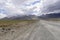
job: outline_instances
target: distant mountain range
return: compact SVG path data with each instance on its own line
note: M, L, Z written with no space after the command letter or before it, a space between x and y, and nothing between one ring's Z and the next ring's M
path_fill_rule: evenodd
M52 13L48 14L44 15L44 14L40 16L33 15L29 15L19 16L21 15L9 17L5 17L1 19L0 20L33 20L44 19L56 18L60 18L60 13Z
M7 18L9 17L7 17L0 19L1 20L36 20L38 17L34 15L30 15L26 16L28 15L21 16L17 15L19 16L14 16Z
M45 19L54 18L60 18L60 13L52 13L48 14L44 15L44 14L38 17L41 18Z

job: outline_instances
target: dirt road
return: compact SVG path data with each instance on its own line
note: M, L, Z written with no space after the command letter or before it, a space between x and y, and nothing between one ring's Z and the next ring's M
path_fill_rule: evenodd
M40 20L39 22L33 23L34 24L26 25L26 26L18 27L18 28L12 27L10 31L4 33L2 32L2 33L0 32L0 40L60 40L60 22L46 21L45 20ZM1 30L0 30L1 31Z

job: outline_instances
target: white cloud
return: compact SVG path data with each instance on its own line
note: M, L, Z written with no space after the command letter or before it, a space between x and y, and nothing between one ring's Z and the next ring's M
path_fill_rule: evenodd
M8 16L2 13L0 13L0 19L6 17Z
M11 1L13 0L4 0L6 1L2 0L0 2L1 6L0 4L1 7L0 8L4 9L6 11L6 15L9 16L14 16L15 14L15 16L19 14L23 14L25 12L22 11L21 10L21 9L17 8L21 6L16 7L16 5ZM2 5L3 5L3 6L2 7Z
M27 15L32 14L36 15L39 14L40 6L41 8L40 4L40 0L0 0L0 8L4 9L6 11L2 13L0 13L1 17L0 18L2 17L3 19L3 15L6 15L9 17L19 15ZM25 6L25 4L28 4L30 6ZM5 14L3 14L3 13L4 13ZM5 17L6 16L4 16L4 17Z
M22 9L24 9L26 13L31 14L38 15L40 12L40 0L35 0L33 1L26 1L28 2L24 4L24 7L26 7Z
M59 12L57 11L60 7L60 6L58 7L57 7L60 2L58 1L60 0L0 0L0 8L4 9L5 11L5 15L7 15L9 17L19 15L40 15L49 13L54 11L55 13L55 11ZM58 4L58 2L59 2L59 3ZM57 9L57 10L56 11L56 9ZM4 12L3 11L3 13L4 13ZM2 13L1 12L1 14L2 14Z

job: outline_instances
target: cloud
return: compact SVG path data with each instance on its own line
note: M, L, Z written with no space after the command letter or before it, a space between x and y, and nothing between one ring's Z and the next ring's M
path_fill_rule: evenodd
M40 1L42 0L35 0L33 1L31 3L31 1L24 4L25 9L24 7L24 9L26 13L33 15L38 15L40 12Z
M40 3L41 0L33 0L35 1L25 3L24 5L27 6L36 5L34 4Z
M40 2L41 0L0 0L0 14L1 15L0 18L3 18L3 15L4 17L6 16L6 17L17 16L17 15L20 15L21 16L21 15L38 15L39 14L39 10L40 10ZM28 5L27 7L26 5ZM4 16L4 15L6 15Z
M43 6L41 9L41 12L45 14L53 12L58 12L60 9L60 0L42 0L42 5L43 3L42 7Z
M48 11L49 13L49 11L52 12L58 10L60 10L60 1L59 1L55 3L51 5L50 5L47 7Z
M60 0L0 0L0 13L1 13L8 16L8 17L20 15L39 15L46 14L52 12L60 12Z
M3 17L7 17L7 15L0 13L0 19L5 18Z
M8 15L6 16L9 17L14 16L21 15L19 16L24 15L40 15L49 13L54 12L60 12L60 0L0 0L0 14Z
M9 17L12 16L20 15L21 13L21 15L25 13L22 11L20 10L22 9L17 8L21 6L16 6L12 0L0 0L0 9L4 9L2 10L0 10L1 11ZM20 4L21 4L21 3L20 2ZM3 11L4 10L6 11Z

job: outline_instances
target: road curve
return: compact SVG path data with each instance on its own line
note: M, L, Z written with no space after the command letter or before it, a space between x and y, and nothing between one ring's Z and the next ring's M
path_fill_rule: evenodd
M12 28L12 30L2 36L0 34L0 40L60 40L60 22L56 22L50 21L40 20L40 21L27 26L23 27L16 28ZM12 31L12 32L11 33L11 31Z

